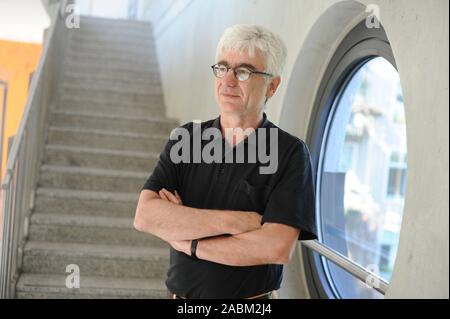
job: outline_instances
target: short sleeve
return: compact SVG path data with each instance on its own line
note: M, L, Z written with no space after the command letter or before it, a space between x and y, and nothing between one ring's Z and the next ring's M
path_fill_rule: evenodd
M270 195L263 215L262 222L278 223L288 225L296 228L300 230L299 240L306 240L317 239L317 235L315 213L315 201L313 175L310 155L307 146L299 139L293 147L289 157L281 169L279 168L280 178Z
M176 164L171 161L170 155L170 151L174 141L169 139L160 155L159 159L153 171L145 183L141 190L151 190L157 192L163 188L165 188L172 192L177 189L177 169Z

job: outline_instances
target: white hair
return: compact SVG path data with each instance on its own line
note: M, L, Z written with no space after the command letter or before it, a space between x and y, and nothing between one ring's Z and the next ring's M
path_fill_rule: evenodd
M255 54L255 49L259 49L265 59L265 72L269 73L275 76L280 76L284 66L287 54L287 49L282 39L267 29L260 26L250 25L242 25L238 24L228 28L224 32L217 46L216 55L216 61L218 61L220 54L225 50L230 50L240 52L246 51L253 58Z

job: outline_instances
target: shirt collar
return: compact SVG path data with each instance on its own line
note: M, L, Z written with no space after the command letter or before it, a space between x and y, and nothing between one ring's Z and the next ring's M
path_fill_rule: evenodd
M255 132L257 135L258 129L259 128L265 128L267 127L269 122L267 118L267 116L265 112L263 112L263 118ZM212 127L219 129L221 133L220 116L220 114L214 121L212 125ZM247 137L244 141L244 143L248 143L249 140L252 143L250 144L255 144L257 143L256 139L250 139Z

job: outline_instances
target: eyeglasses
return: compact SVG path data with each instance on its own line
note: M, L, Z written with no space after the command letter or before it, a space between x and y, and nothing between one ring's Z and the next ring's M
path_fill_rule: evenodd
M232 68L222 64L216 64L211 66L212 69L214 74L217 78L223 78L227 74L230 69L232 69L235 76L237 80L242 82L248 80L251 74L259 74L267 76L271 76L273 75L263 72L249 70L249 69L245 67L242 67Z

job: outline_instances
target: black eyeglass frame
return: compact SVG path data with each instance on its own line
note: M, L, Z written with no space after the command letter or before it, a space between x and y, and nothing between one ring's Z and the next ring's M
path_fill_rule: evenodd
M222 78L227 74L230 69L232 69L235 77L237 80L242 82L248 80L252 74L257 74L273 77L273 75L265 72L258 71L254 71L247 68L243 66L237 67L238 68L233 68L223 64L215 63L217 64L211 65L211 66L214 75L218 78ZM239 68L247 70L250 73L248 78L244 80L240 80L237 75L236 70L237 69L241 69ZM227 70L223 77L218 77L214 71L216 66L220 66L218 65L225 67Z

